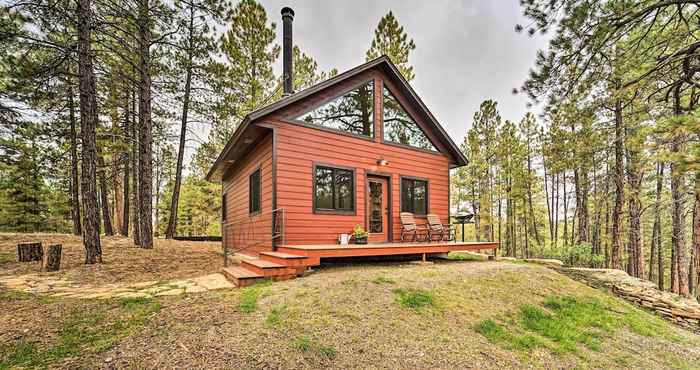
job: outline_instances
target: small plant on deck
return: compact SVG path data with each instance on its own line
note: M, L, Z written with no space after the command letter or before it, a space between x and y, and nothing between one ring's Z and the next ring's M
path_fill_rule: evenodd
M354 227L352 235L355 241L355 244L367 244L367 241L369 233L360 225L359 224Z

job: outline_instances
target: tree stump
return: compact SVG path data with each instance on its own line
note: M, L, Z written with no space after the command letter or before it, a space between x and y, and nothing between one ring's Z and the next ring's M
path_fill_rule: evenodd
M42 259L43 256L42 245L39 241L39 243L21 243L17 245L18 251L18 258L19 262L25 262L38 261Z
M58 244L48 246L44 252L42 264L42 271L58 271L60 267L61 258L62 250L62 245Z

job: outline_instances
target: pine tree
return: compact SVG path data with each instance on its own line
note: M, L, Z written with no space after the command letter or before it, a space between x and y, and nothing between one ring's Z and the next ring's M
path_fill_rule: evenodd
M212 69L208 68L213 53L216 49L216 43L212 34L212 25L220 24L223 16L223 9L221 4L208 1L190 0L181 0L174 3L177 10L178 22L184 31L181 35L176 36L174 55L176 62L174 68L180 72L180 76L184 76L184 87L182 91L182 106L180 116L181 127L177 154L176 171L170 205L168 223L165 234L166 239L172 239L176 232L179 200L188 123L191 105L195 105L194 111L201 113L207 110L206 104L202 101L206 95L197 92L209 88L212 77ZM193 84L195 88L193 95Z
M413 39L409 39L407 34L394 16L391 10L385 16L381 18L374 32L374 37L371 43L370 49L366 52L366 60L369 61L383 55L387 55L396 66L405 79L410 82L415 76L413 71L413 67L409 64L409 58L410 54L416 47Z

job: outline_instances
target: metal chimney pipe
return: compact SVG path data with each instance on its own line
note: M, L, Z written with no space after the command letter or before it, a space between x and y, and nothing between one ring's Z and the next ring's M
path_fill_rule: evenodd
M283 7L281 12L283 23L283 79L284 95L291 95L293 92L293 54L292 31L292 26L294 15L294 11L289 7Z

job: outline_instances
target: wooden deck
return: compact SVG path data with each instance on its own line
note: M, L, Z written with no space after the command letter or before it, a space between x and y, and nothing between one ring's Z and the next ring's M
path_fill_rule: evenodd
M470 251L494 249L498 247L499 242L406 242L402 243L374 243L363 245L350 244L350 245L327 244L319 245L286 245L278 247L278 251L285 253L297 254L309 257L351 257L414 254L426 254L445 253L455 251Z
M494 249L498 248L499 242L408 242L404 243L377 243L362 245L351 244L347 245L328 244L306 245L288 245L278 246L276 252L261 252L258 258L242 260L240 266L224 268L223 273L239 287L249 285L264 279L286 280L301 276L307 268L321 264L322 258L355 257L384 256L395 255L421 255L424 260L426 255L446 253L456 251L476 251Z

